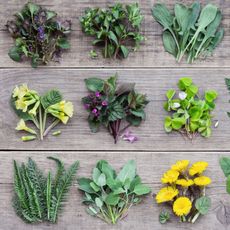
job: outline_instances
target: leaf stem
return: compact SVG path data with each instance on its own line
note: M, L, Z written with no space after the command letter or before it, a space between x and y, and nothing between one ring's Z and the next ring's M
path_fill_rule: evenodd
M45 136L49 133L51 129L55 127L60 121L61 120L57 119L44 131L44 136Z
M39 106L39 123L40 137L42 141L43 139L43 128L42 113L41 106Z

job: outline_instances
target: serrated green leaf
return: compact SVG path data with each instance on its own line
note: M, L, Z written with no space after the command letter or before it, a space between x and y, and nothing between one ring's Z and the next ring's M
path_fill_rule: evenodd
M104 87L104 82L105 84L104 80L102 80L98 78L87 78L89 79L85 79L85 83L88 90L94 92L99 91L97 92L101 92L102 91Z
M61 102L62 98L62 97L61 93L57 90L50 90L50 91L45 94L45 95L41 97L41 103L44 109L46 109L50 106L55 104Z
M211 199L209 197L204 196L200 197L200 198L196 200L195 205L196 208L199 212L200 213L203 215L207 214L211 206Z

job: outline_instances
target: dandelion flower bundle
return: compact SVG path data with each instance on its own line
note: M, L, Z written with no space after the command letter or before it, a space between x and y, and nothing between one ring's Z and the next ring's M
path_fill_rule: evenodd
M194 223L200 215L205 215L208 211L211 205L210 199L205 194L205 188L211 183L211 179L203 174L206 170L208 166L208 162L200 161L195 163L190 166L189 160L180 160L175 163L170 169L163 174L161 181L165 186L156 194L156 202L159 204L164 203L168 203L172 208L173 213L180 218L181 222L189 222ZM165 223L166 221L162 219L162 214L160 214L160 222ZM163 215L165 216L165 211Z

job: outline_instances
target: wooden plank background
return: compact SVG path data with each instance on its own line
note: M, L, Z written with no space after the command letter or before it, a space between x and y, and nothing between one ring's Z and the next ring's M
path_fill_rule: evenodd
M157 1L153 0L125 1L121 3L139 2L144 18L142 30L147 39L136 53L131 53L127 60L116 60L104 59L100 56L93 61L89 56L89 51L94 48L91 44L92 38L83 35L79 22L79 18L87 7L104 7L116 2L111 0L35 0L35 2L57 12L60 16L72 20L73 30L70 41L72 49L64 54L60 63L54 63L32 70L28 62L18 63L11 61L7 54L13 42L5 28L6 21L12 19L12 15L18 11L27 1L23 0L10 0L6 2L2 0L0 4L0 135L0 166L1 170L0 179L0 230L22 230L26 229L41 230L51 229L60 230L122 229L147 230L155 229L159 230L194 229L201 230L208 229L215 230L230 229L230 228L219 223L215 215L221 201L230 206L230 200L225 191L225 179L218 163L220 155L229 156L230 121L226 114L230 110L229 97L223 78L230 77L230 0L200 1L204 3L211 2L221 7L224 16L222 24L225 29L225 38L215 51L213 56L190 65L184 61L180 64L176 63L173 57L165 52L162 44L161 35L162 29L160 25L152 19L150 10ZM68 166L75 160L80 160L80 168L77 176L89 176L97 160L106 158L117 170L129 159L136 160L139 174L152 189L154 194L160 189L160 178L163 172L177 160L188 159L192 162L199 160L205 160L209 162L209 169L206 174L211 177L213 182L207 191L212 200L212 207L209 214L199 219L195 225L181 224L175 219L166 225L160 225L157 217L163 206L157 206L151 195L146 197L141 204L132 208L128 216L116 226L110 226L95 218L91 217L85 213L85 208L81 203L81 195L76 186L72 187L69 198L57 225L46 224L32 225L24 224L15 214L11 204L13 188L12 180L13 174L12 164L13 158L24 163L30 155L46 172L54 167L53 163L45 158L50 155L60 157ZM140 127L131 129L141 140L131 145L121 140L117 145L113 145L113 139L103 127L98 134L90 133L87 122L87 112L82 108L81 98L87 94L83 79L94 76L105 78L116 73L119 75L119 82L136 82L137 90L147 94L150 102L147 108L147 119ZM26 83L31 87L42 93L51 88L57 88L61 90L66 100L74 102L75 112L74 116L66 126L62 125L58 127L63 133L58 137L48 136L43 142L37 141L26 143L20 141L21 134L14 130L18 119L9 106L9 99L14 85ZM168 114L163 110L166 91L171 88L176 88L177 81L184 76L192 77L194 81L200 88L201 95L206 89L213 89L218 91L217 107L213 114L219 122L219 127L213 130L213 136L208 139L197 137L193 142L183 139L178 133L166 134L163 128L164 117ZM175 2L181 2L192 3L192 0L183 1L165 0L164 2L172 9Z

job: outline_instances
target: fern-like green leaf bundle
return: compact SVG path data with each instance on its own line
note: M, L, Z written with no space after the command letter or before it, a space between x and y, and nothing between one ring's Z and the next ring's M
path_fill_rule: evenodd
M72 164L69 169L65 169L63 162L56 158L51 157L47 158L53 160L57 163L57 171L55 177L53 177L50 171L46 177L41 171L36 164L30 157L27 164L22 163L20 167L15 160L14 163L14 189L13 206L18 216L22 218L25 222L32 223L36 223L40 222L47 221L54 223L57 221L58 215L62 207L74 179L79 163L78 161Z

